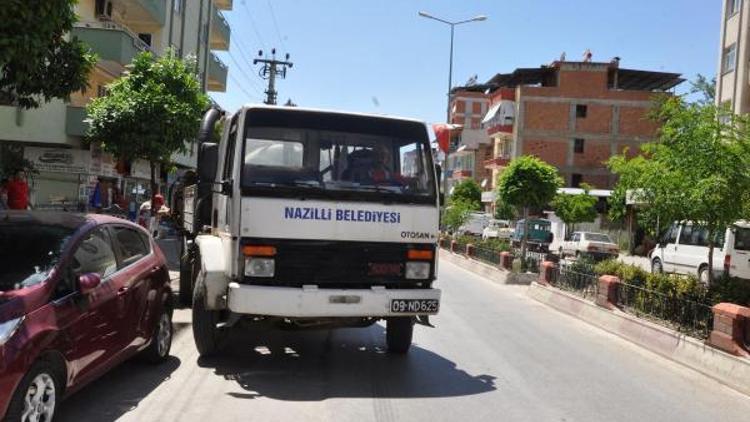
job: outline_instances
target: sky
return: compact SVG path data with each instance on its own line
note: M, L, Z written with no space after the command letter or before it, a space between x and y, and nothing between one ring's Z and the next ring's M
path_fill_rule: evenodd
M230 67L226 93L209 93L221 106L232 112L244 104L262 102L266 81L258 76L259 67L251 64L261 48L267 54L275 47L279 58L289 53L293 66L277 85L279 104L291 98L298 106L395 115L416 118L430 123L444 121L447 97L450 26L417 16L421 9L448 21L465 20L480 14L488 16L488 20L457 26L455 35L453 85L462 85L474 74L481 83L500 72L509 72L519 67L537 67L555 60L565 51L567 60L580 60L585 50L590 48L594 61L608 61L615 56L621 57L620 67L625 68L682 73L689 81L699 74L714 76L718 62L721 6L717 0L478 0L234 0L233 10L224 13L231 27L230 51L216 53ZM686 81L677 90L682 93L690 87Z

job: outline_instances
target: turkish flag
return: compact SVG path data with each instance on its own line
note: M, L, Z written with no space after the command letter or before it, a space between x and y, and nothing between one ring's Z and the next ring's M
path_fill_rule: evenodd
M452 130L460 129L462 125L441 123L437 124L433 124L432 127L435 133L439 147L444 153L448 152L449 148L451 133Z

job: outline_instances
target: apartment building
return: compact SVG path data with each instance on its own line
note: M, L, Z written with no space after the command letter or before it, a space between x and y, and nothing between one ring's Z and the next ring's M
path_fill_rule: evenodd
M475 166L483 166L486 172L477 171L475 178L487 192L483 197L489 208L494 199L490 192L494 188L497 177L513 158L523 155L534 155L555 166L568 187L577 187L584 182L601 189L610 189L617 182L605 164L611 156L627 150L629 155L637 154L642 144L652 140L658 125L647 117L654 95L667 92L683 81L679 74L620 68L618 59L610 62L556 62L536 68L521 68L505 74L498 74L480 86L464 88L482 92L489 109L480 121L485 140L478 141L479 145L491 145L487 149L473 148ZM487 158L488 149L492 155Z
M716 90L716 98L717 104L729 107L733 112L738 114L750 112L750 75L749 71L750 49L749 45L750 39L750 5L748 1L736 0L724 0L720 36L720 49Z
M37 109L26 110L0 105L0 154L12 151L33 162L39 173L31 178L31 202L37 208L75 208L81 203L85 204L96 184L106 186L105 204L111 201L112 192L115 188L127 194L146 198L150 173L148 162L140 161L117 166L113 158L94 147L83 146L82 140L87 128L85 106L93 98L106 95L106 85L125 72L125 68L139 52L150 51L161 56L171 47L182 57L194 57L198 76L205 91L225 91L228 69L211 50L229 50L230 27L221 13L232 9L232 0L82 0L75 6L78 19L71 34L89 45L98 56L98 62L89 76L89 88L84 91L72 94L69 102L54 100ZM174 159L179 167L195 167L196 154L194 149L186 154L175 155Z
M469 178L473 178L487 185L486 177L488 173L483 164L483 159L491 157L491 146L490 141L480 122L488 110L489 100L484 93L485 88L482 84L452 89L451 93L450 114L450 123L457 124L459 128L451 132L451 146L447 166L448 189L462 180Z

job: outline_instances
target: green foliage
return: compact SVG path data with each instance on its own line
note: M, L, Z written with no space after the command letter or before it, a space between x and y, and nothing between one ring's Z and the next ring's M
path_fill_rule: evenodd
M639 211L640 222L654 234L654 222L658 220L666 224L678 220L689 220L706 228L710 239L715 239L719 231L745 215L745 205L750 195L750 138L745 128L750 120L746 117L738 117L725 113L712 104L695 103L691 104L678 97L662 97L657 101L652 117L662 124L657 141L643 146L644 156L628 159L623 156L612 157L608 163L612 171L620 176L613 201L623 201L612 205L615 210L612 217L622 217L625 193L629 189L638 193L638 199L648 205ZM709 252L710 262L713 255L712 243Z
M734 278L724 276L713 282L710 288L710 296L712 304L727 302L738 304L744 306L750 306L750 281Z
M448 231L453 232L457 231L466 221L473 210L475 210L474 204L463 200L451 200L451 202L445 209L442 216L442 224Z
M533 156L522 156L511 161L509 165L499 176L497 189L498 197L503 202L512 206L528 208L545 206L555 197L557 190L563 183L557 172L556 168Z
M65 39L76 19L74 11L75 0L6 0L0 8L0 103L12 104L25 108L34 108L54 98L67 99L70 93L86 89L88 75L96 62L96 57L92 54L87 46L75 38Z
M513 220L517 218L517 212L516 208L508 204L497 198L495 202L495 207L494 218L502 220Z
M706 104L715 104L716 84L716 77L711 78L710 80L705 76L701 74L697 74L695 81L690 81L690 94L700 94L702 97L698 101L699 103Z
M208 106L208 98L201 92L200 84L192 70L194 66L178 58L171 52L157 59L150 52L144 52L135 57L129 73L110 84L108 95L94 99L87 107L90 123L88 139L101 144L102 148L122 160L145 159L155 163L169 163L174 152L186 152L186 141L194 137L198 130L202 113Z
M460 182L454 186L450 198L451 203L461 202L470 205L472 210L481 210L481 189L478 183L473 179L467 179Z
M591 222L596 219L597 213L595 206L597 202L597 198L589 195L590 187L584 184L584 193L580 194L558 194L554 199L551 204L555 211L556 215L574 231L576 223Z
M595 273L602 275L607 274L616 276L627 283L639 286L644 286L650 273L635 265L624 263L615 259L609 259L597 263L594 268Z

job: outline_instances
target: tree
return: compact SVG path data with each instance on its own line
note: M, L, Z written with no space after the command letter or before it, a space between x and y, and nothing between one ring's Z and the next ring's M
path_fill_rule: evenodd
M6 0L0 10L0 104L9 104L25 108L34 108L54 98L68 99L69 94L86 88L88 75L96 62L96 57L89 50L87 46L74 37L66 39L65 35L70 32L76 19L74 7L76 0Z
M443 226L450 232L455 233L465 223L468 218L470 213L475 210L474 206L475 204L462 199L452 200L450 204L446 207L442 217L443 221Z
M700 104L714 104L715 100L716 86L716 78L714 77L710 80L705 76L701 74L698 74L695 81L690 82L691 87L689 93L692 94L701 94L703 97L697 100Z
M586 184L581 185L585 192L579 194L557 194L551 204L554 209L556 214L566 225L567 231L575 231L575 225L584 222L592 222L596 219L597 213L596 208L597 198L590 195L589 192L592 187Z
M515 207L504 202L498 197L495 201L495 209L494 218L501 220L511 220L516 218L517 211Z
M507 204L523 209L524 227L524 232L521 245L522 265L525 267L528 232L528 226L529 208L534 207L541 207L546 205L555 197L557 190L563 183L557 172L556 168L533 156L521 156L511 161L509 165L501 174L498 181L497 192L500 200Z
M481 209L481 189L478 183L472 179L467 179L460 182L454 186L450 198L451 202L464 202L471 205L473 211Z
M99 143L104 151L111 153L116 158L129 161L140 159L149 161L151 169L151 179L152 205L157 192L155 172L159 165L171 163L173 153L186 151L186 141L194 137L198 131L202 113L208 106L208 99L201 89L192 64L175 56L174 52L168 51L165 56L157 58L149 52L141 53L135 57L127 74L108 85L108 95L94 99L87 107L90 125L87 137L91 142ZM152 206L152 213L158 211Z
M643 210L644 218L653 221L657 219L666 222L688 220L707 230L709 251L707 274L709 283L713 281L713 254L716 240L721 231L745 215L745 205L750 197L750 141L747 130L750 120L746 117L739 117L725 112L711 103L699 102L690 104L678 96L659 100L652 115L662 124L656 142L642 146L645 155L629 159L623 156L614 156L609 163L610 168L621 177L616 188L619 197L628 190L637 193L638 201L648 204Z

